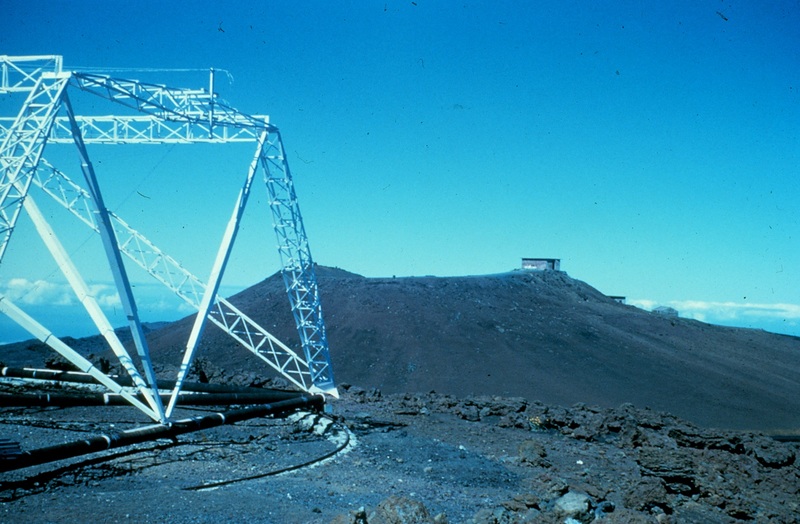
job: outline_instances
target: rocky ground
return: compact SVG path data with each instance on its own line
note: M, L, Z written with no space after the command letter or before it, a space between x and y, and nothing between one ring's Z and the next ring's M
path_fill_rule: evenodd
M761 434L705 430L665 413L623 405L609 410L580 405L568 408L549 406L521 398L457 397L433 393L382 395L378 390L344 386L342 399L329 403L331 414L258 419L122 449L1 474L0 483L0 520L7 522L141 522L394 523L468 523L557 522L662 523L797 522L800 511L800 468L797 443L777 441ZM131 408L4 408L0 437L15 439L29 449L144 424ZM199 413L185 409L181 414L188 417Z

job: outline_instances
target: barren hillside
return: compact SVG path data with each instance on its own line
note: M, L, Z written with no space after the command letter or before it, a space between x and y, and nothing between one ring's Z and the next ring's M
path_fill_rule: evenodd
M452 277L365 278L339 269L318 267L318 276L337 383L379 388L385 393L433 391L461 396L474 394L516 396L566 407L578 402L612 408L625 403L667 411L704 426L784 432L795 431L800 427L800 339L756 330L721 327L686 319L661 316L615 302L588 285L563 273L515 271L496 275ZM232 302L279 338L296 347L297 337L280 275L275 275L231 298ZM198 356L229 372L239 369L270 376L269 369L212 324L206 331ZM190 317L149 333L152 355L163 364L176 364L191 327ZM79 343L90 352L91 342Z
M319 267L318 277L337 382L378 388L385 392L437 392L457 395L482 394L524 397L552 404L569 405L580 402L612 408L626 402L674 413L702 425L741 429L790 430L800 427L800 339L753 330L714 326L692 320L664 317L613 301L592 287L561 272L514 272L482 276L452 277L366 278L338 269ZM233 302L284 341L297 341L281 277L277 274L231 298ZM256 366L248 353L216 328L208 329L200 355L225 366ZM187 320L152 333L152 348L155 355L168 355L185 341L191 323Z

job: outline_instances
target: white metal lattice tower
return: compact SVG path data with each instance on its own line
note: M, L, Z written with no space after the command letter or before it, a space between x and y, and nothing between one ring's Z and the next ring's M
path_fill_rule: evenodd
M180 89L88 73L63 71L61 56L0 57L0 94L19 93L27 96L17 116L0 119L0 271L21 211L25 211L80 301L134 383L134 389L124 388L1 293L0 310L44 343L113 392L118 393L151 418L162 423L169 421L207 321L213 322L297 387L309 392L337 396L314 267L280 133L265 116L244 114L218 99L213 91L213 69L211 73L211 89ZM255 143L255 152L217 252L208 282L203 282L104 205L102 190L87 150L86 144L227 144L244 142ZM257 173L263 173L278 246L282 272L303 351L301 356L217 294ZM198 311L169 402L164 407L157 386L151 358L124 260L137 265ZM54 200L101 237L105 254L127 318L137 354L136 362L122 344L86 282L34 200L33 189ZM99 96L113 107L126 106L130 115L91 116L76 114L69 95L78 91ZM82 169L80 183L44 157L49 143L74 144Z

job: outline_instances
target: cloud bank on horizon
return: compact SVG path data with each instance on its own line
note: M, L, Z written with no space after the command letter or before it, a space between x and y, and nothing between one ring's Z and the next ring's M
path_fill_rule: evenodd
M629 299L627 303L649 311L661 306L673 307L683 317L713 324L752 327L761 326L770 331L795 335L800 335L800 305L789 303L757 303L728 301L676 300L661 302L648 299Z
M6 280L0 280L0 298L9 300L22 309L49 330L58 336L82 337L97 334L98 331L87 313L83 309L76 295L68 283L42 280L29 280L25 278L13 278ZM134 284L135 288L134 292L140 317L145 322L173 321L193 313L194 309L174 295L158 285ZM123 309L119 295L114 285L110 283L87 283L89 291L114 327L127 325L127 319ZM0 344L10 343L32 338L30 334L6 315L0 314Z
M77 296L69 285L65 283L56 283L41 279L35 281L24 278L12 278L5 282L0 281L0 296L4 296L18 305L28 305L73 306L78 304ZM115 288L108 284L88 284L90 295L94 297L99 305L103 308L121 307L121 301Z

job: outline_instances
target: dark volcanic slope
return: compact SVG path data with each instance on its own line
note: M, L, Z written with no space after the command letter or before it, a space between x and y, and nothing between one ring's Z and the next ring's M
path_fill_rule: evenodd
M705 426L785 432L800 430L800 339L758 331L714 326L691 320L665 317L615 302L588 285L561 272L513 272L497 275L461 277L366 278L340 270L321 267L317 268L336 381L379 388L385 392L438 392L458 395L479 394L519 396L552 404L569 405L580 402L611 408L627 402L669 412ZM275 275L231 298L240 309L293 348L299 344L280 275ZM247 369L270 376L269 368L213 325L208 325L198 355L221 367ZM148 334L152 355L161 362L178 364L193 319L188 318Z
M481 394L520 396L548 403L571 405L578 402L613 407L626 402L667 411L702 425L786 432L800 428L800 339L753 330L721 327L686 319L664 317L615 302L588 285L561 272L515 272L484 276L456 277L366 278L339 270L319 267L318 274L336 381L381 389L385 392L438 392L458 395ZM274 334L294 347L297 339L280 275L275 275L230 299ZM263 366L213 326L205 335L200 355L223 366ZM185 320L173 327L153 332L151 348L156 355L183 345L191 323Z

